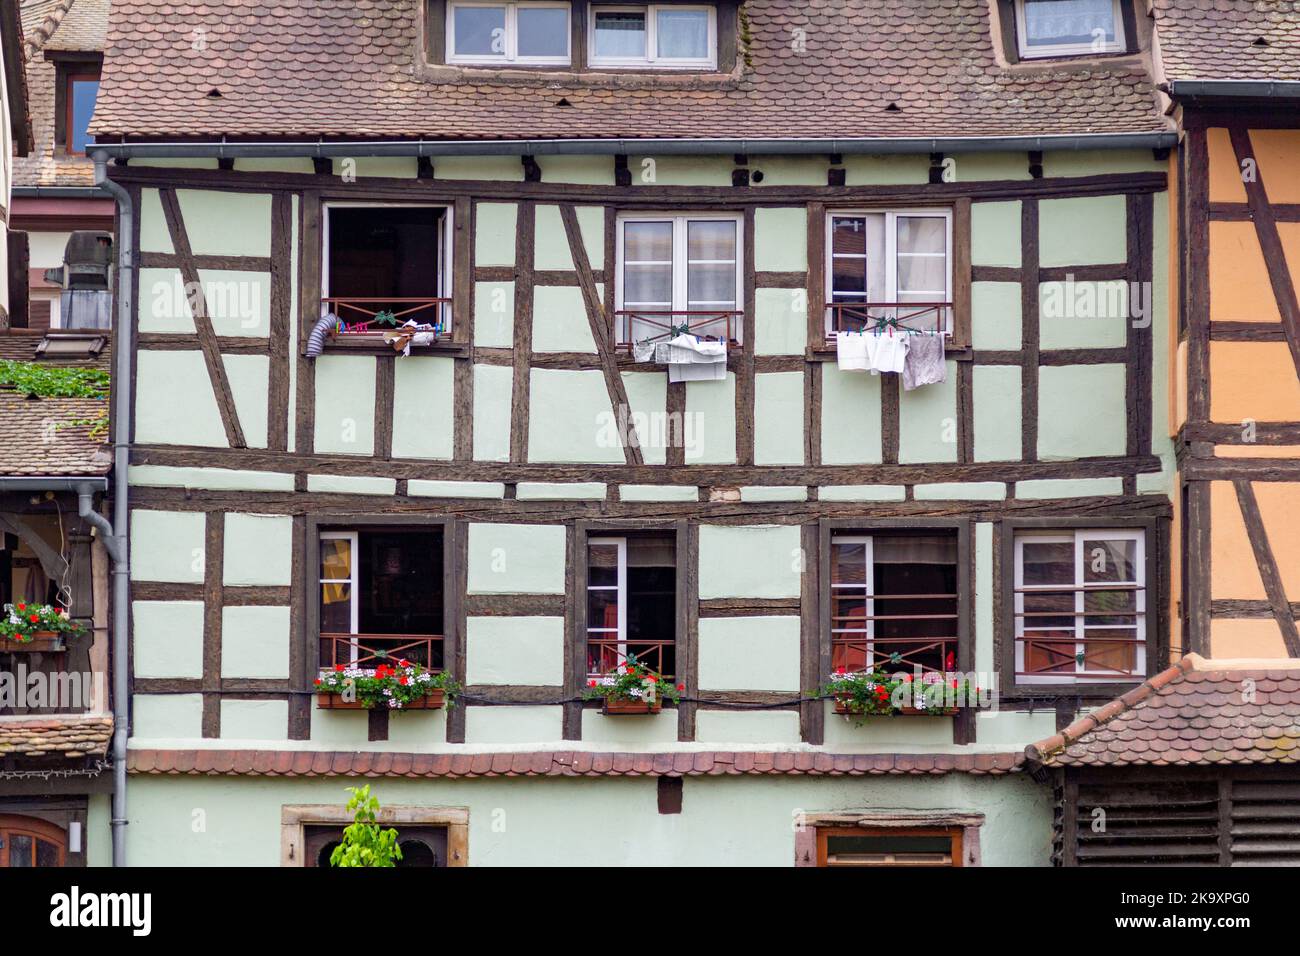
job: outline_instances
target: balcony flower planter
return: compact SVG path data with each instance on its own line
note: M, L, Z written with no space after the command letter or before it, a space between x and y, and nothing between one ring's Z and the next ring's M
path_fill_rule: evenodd
M17 653L59 652L66 650L65 636L60 633L47 631L33 632L29 640L23 641L8 637L0 637L0 652Z
M661 712L665 698L677 704L685 685L675 686L661 675L638 663L633 656L629 656L625 663L609 674L591 679L584 693L584 700L602 700L602 713L609 716L653 715Z
M924 717L953 716L961 709L958 705L973 701L972 690L967 679L959 675L930 672L921 675L919 682L910 674L887 674L879 670L853 673L841 670L834 674L828 685L821 690L820 695L834 697L834 713L861 723L871 716L909 716ZM923 704L917 707L919 697Z
M363 710L385 709L390 710L430 710L453 704L460 686L444 672L437 672L400 658L393 665L381 664L374 668L363 668L338 665L322 672L315 682L318 709Z
M389 706L379 702L368 705L359 699L346 699L342 693L317 693L317 708L329 710L365 710L386 708ZM445 703L445 691L438 689L423 696L409 699L398 708L391 709L412 710L433 710L442 709Z
M11 652L56 652L66 650L66 641L83 633L84 628L70 620L66 610L48 605L18 601L4 605L0 622L0 651Z

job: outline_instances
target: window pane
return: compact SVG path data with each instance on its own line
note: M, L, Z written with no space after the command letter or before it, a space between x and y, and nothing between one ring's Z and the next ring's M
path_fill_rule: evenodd
M1107 540L1085 539L1083 543L1084 582L1136 582L1136 540Z
M592 634L593 638L615 640L618 635L614 632L618 626L618 591L614 589L590 589L588 593L588 615L587 624L589 629L595 629L609 633Z
M646 264L626 263L624 270L624 304L629 308L641 308L667 310L672 308L672 267L670 263L660 264Z
M1091 44L1098 40L1110 42L1115 40L1114 0L1024 0L1024 15L1026 30L1025 42L1028 47L1073 44Z
M901 301L910 301L902 296L909 293L913 295L921 293L925 301L943 301L946 294L946 260L940 257L926 256L909 256L899 255L898 260L898 276L897 287Z
M56 867L60 865L59 860L60 847L53 843L38 839L36 843L36 867Z
M865 298L866 286L865 268L866 264L866 258L837 258L832 259L832 291L837 294L845 294L852 293L854 297Z
M80 80L72 82L72 129L68 131L74 152L84 152L89 140L87 129L93 113L99 86L99 80Z
M836 542L833 546L832 567L832 584L856 584L865 585L866 579L865 544Z
M1055 584L1074 585L1074 550L1072 542L1049 542L1025 540L1022 547L1023 582L1026 586Z
M1025 633L1024 654L1025 670L1029 673L1074 673L1077 669L1075 655L1077 651L1072 632L1063 632ZM1052 638L1064 638L1064 641L1053 641Z
M1089 626L1110 625L1132 625L1136 622L1137 600L1136 592L1130 590L1122 591L1095 591L1091 590L1084 593L1085 624Z
M707 310L716 309L731 310L735 308L736 298L736 270L734 264L714 264L693 264L688 266L688 298L687 305L689 309Z
M505 56L505 29L506 7L455 7L454 12L454 52L458 55L489 56Z
M351 585L346 583L324 583L322 587L322 593L320 617L320 629L324 633L346 634L351 633Z
M832 614L833 618L832 627L834 631L865 631L867 623L865 619L867 614L867 599L865 589L841 588L834 591Z
M1074 625L1075 597L1072 591L1034 591L1023 594L1024 620L1025 631L1049 629L1072 629Z
M703 10L683 10L659 9L656 16L658 57L676 59L705 59L709 58L708 41L708 12Z
M1109 671L1130 673L1136 670L1137 652L1137 644L1131 642L1137 637L1136 630L1124 629L1115 630L1087 630L1086 635L1084 671Z
M866 255L866 223L864 217L835 217L832 221L832 252L836 254L843 254Z
M9 835L9 867L33 867L33 838L28 835L13 833Z
M588 586L596 586L615 587L618 582L618 571L617 546L613 544L593 544L589 545L588 560ZM598 626L590 622L588 626Z
M561 8L532 8L520 5L517 12L518 44L518 55L522 57L563 57L567 54L569 33L568 10Z
M912 253L946 253L946 219L936 217L899 216L897 220L897 250L899 254Z
M595 13L595 55L599 57L644 59L646 55L646 25L644 12L611 11Z
M624 222L624 259L629 262L671 262L673 249L673 226L671 222L661 221L657 222Z
M710 221L696 220L687 223L687 256L690 261L705 260L724 260L734 263L736 258L736 223L732 221Z
M321 559L321 578L325 580L346 580L351 578L351 542L347 539L331 539L322 539L320 543Z

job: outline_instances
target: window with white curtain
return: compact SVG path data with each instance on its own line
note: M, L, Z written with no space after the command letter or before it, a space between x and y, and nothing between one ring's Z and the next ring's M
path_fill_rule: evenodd
M827 304L838 307L828 309L827 332L859 329L881 317L896 318L900 324L916 330L952 332L952 222L951 209L929 209L837 211L827 215Z
M566 2L480 2L476 0L450 0L447 9L447 63L567 65L570 61L570 4Z
M1027 58L1117 53L1125 50L1125 38L1119 0L1015 0L1016 28L1020 56Z
M651 5L595 5L590 9L588 61L594 66L623 67L715 69L717 44L716 8L712 6Z
M684 216L662 215L629 215L619 219L617 235L616 299L620 322L617 331L620 344L655 337L689 321L694 332L720 338L729 328L731 340L740 340L739 322L734 314L741 309L742 291L741 217L735 214L703 214Z

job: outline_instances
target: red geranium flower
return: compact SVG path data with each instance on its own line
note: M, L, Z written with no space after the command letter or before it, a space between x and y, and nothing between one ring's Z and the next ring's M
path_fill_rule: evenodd
M340 664L336 664L334 667L335 672L342 672L346 669L344 665Z
M319 686L322 684L322 680L318 678L314 681L315 686Z
M30 622L35 623L39 622L39 616L34 614L29 616Z
M676 689L680 692L684 692L685 688L684 684L678 684Z
M17 603L17 610L21 611L25 611L26 607L25 603Z

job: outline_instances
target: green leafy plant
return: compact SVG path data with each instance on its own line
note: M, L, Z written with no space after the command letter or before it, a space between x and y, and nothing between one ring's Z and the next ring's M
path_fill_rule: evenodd
M0 387L11 387L22 393L43 398L88 398L102 400L107 400L111 379L107 371L93 368L56 366L41 363L10 360L0 360Z
M861 719L871 716L892 716L904 708L938 712L953 706L973 703L979 693L979 688L973 688L968 678L955 673L925 672L918 679L911 673L888 673L881 669L852 672L840 667L818 694L824 697L833 697L842 704L846 716Z
M634 656L628 656L625 664L603 677L590 679L588 685L583 694L584 699L595 699L610 698L640 701L649 698L667 699L676 704L685 688L682 684L674 685L656 672L638 662Z
M329 862L332 867L377 867L390 868L403 857L398 842L398 831L393 828L383 828L376 822L380 806L378 799L369 791L371 787L367 784L359 788L346 788L353 795L345 807L353 814L354 822L344 830L342 842L332 851Z
M69 618L65 610L48 605L23 602L19 601L3 605L4 615L0 622L0 637L19 643L31 643L38 633L49 632L73 636L80 635L84 629Z
M386 325L395 327L398 323L395 313L389 310L382 310L375 314L371 322L373 325Z
M351 695L366 708L400 709L413 701L428 696L432 691L443 690L447 705L452 706L461 686L445 672L435 672L404 659L399 659L395 665L381 664L374 668L351 667L340 664L322 672L315 682L316 692Z

